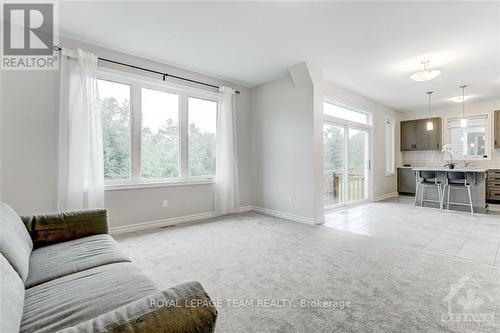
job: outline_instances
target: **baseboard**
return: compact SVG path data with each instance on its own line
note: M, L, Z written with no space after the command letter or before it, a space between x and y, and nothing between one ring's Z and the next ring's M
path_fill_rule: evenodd
M397 192L391 192L393 193L389 193L375 197L372 201L379 201L395 197L396 197L400 194Z
M214 212L208 212L206 213L202 213L170 218L146 222L123 226L110 228L110 234L115 235L138 231L147 230L157 228L165 227L182 224L184 223L198 221L216 217L221 216L221 215ZM254 208L251 206L245 206L239 208L238 212L247 212L252 210Z
M252 210L256 212L276 217L293 221L298 222L309 224L320 224L324 222L325 221L316 221L315 219L302 216L294 214L278 211L266 208L255 206L253 206Z

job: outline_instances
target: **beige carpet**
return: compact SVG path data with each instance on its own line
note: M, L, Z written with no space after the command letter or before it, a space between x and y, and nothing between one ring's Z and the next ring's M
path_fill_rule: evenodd
M463 332L467 331L496 332L500 331L500 268L409 248L366 236L320 226L311 226L253 213L248 213L215 220L210 222L123 235L115 237L121 247L161 289L192 280L198 280L218 305L219 315L216 332ZM449 308L444 298L453 290ZM448 314L469 314L465 317L442 316ZM351 306L342 308L342 301L350 302Z

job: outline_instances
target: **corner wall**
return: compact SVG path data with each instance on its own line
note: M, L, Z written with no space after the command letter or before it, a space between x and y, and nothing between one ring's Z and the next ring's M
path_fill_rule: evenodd
M251 94L253 146L253 197L254 205L264 211L310 223L314 222L314 154L313 131L313 117L314 95L312 81L307 82L308 73L302 73L302 79L295 83L290 75L256 87L251 90Z

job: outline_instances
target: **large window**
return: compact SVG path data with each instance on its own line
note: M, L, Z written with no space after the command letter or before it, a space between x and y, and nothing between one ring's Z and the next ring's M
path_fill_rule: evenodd
M102 72L98 81L99 95L103 118L104 156L105 179L107 183L120 185L170 181L205 180L212 178L215 174L215 157L217 117L217 95L193 89L178 89L120 75Z
M196 176L215 175L216 133L216 129L217 103L213 101L189 97L188 100L188 136L188 174L191 176Z
M488 154L488 115L480 115L482 116L467 117L466 127L461 127L460 119L456 118L448 119L448 129L449 141L451 145L451 151L453 158L464 159L479 159L486 158Z
M395 174L395 120L392 118L386 118L385 129L385 133L386 155L386 176L390 176Z
M129 179L131 175L131 137L130 114L130 85L104 80L98 80L98 91L100 98L100 104L102 112L103 139L104 161L104 176L106 180L121 179Z
M178 177L179 173L179 95L168 93L163 91L141 88L141 108L142 112L141 131L141 174L143 178L150 178L157 179Z
M370 125L370 118L369 114L362 112L356 111L326 102L323 102L323 111L324 115L346 120L356 123L358 123L366 125Z

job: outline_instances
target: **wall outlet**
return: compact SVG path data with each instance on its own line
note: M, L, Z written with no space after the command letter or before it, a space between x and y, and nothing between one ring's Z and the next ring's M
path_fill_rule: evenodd
M167 208L169 205L168 200L163 200L163 203L162 204L164 208Z

